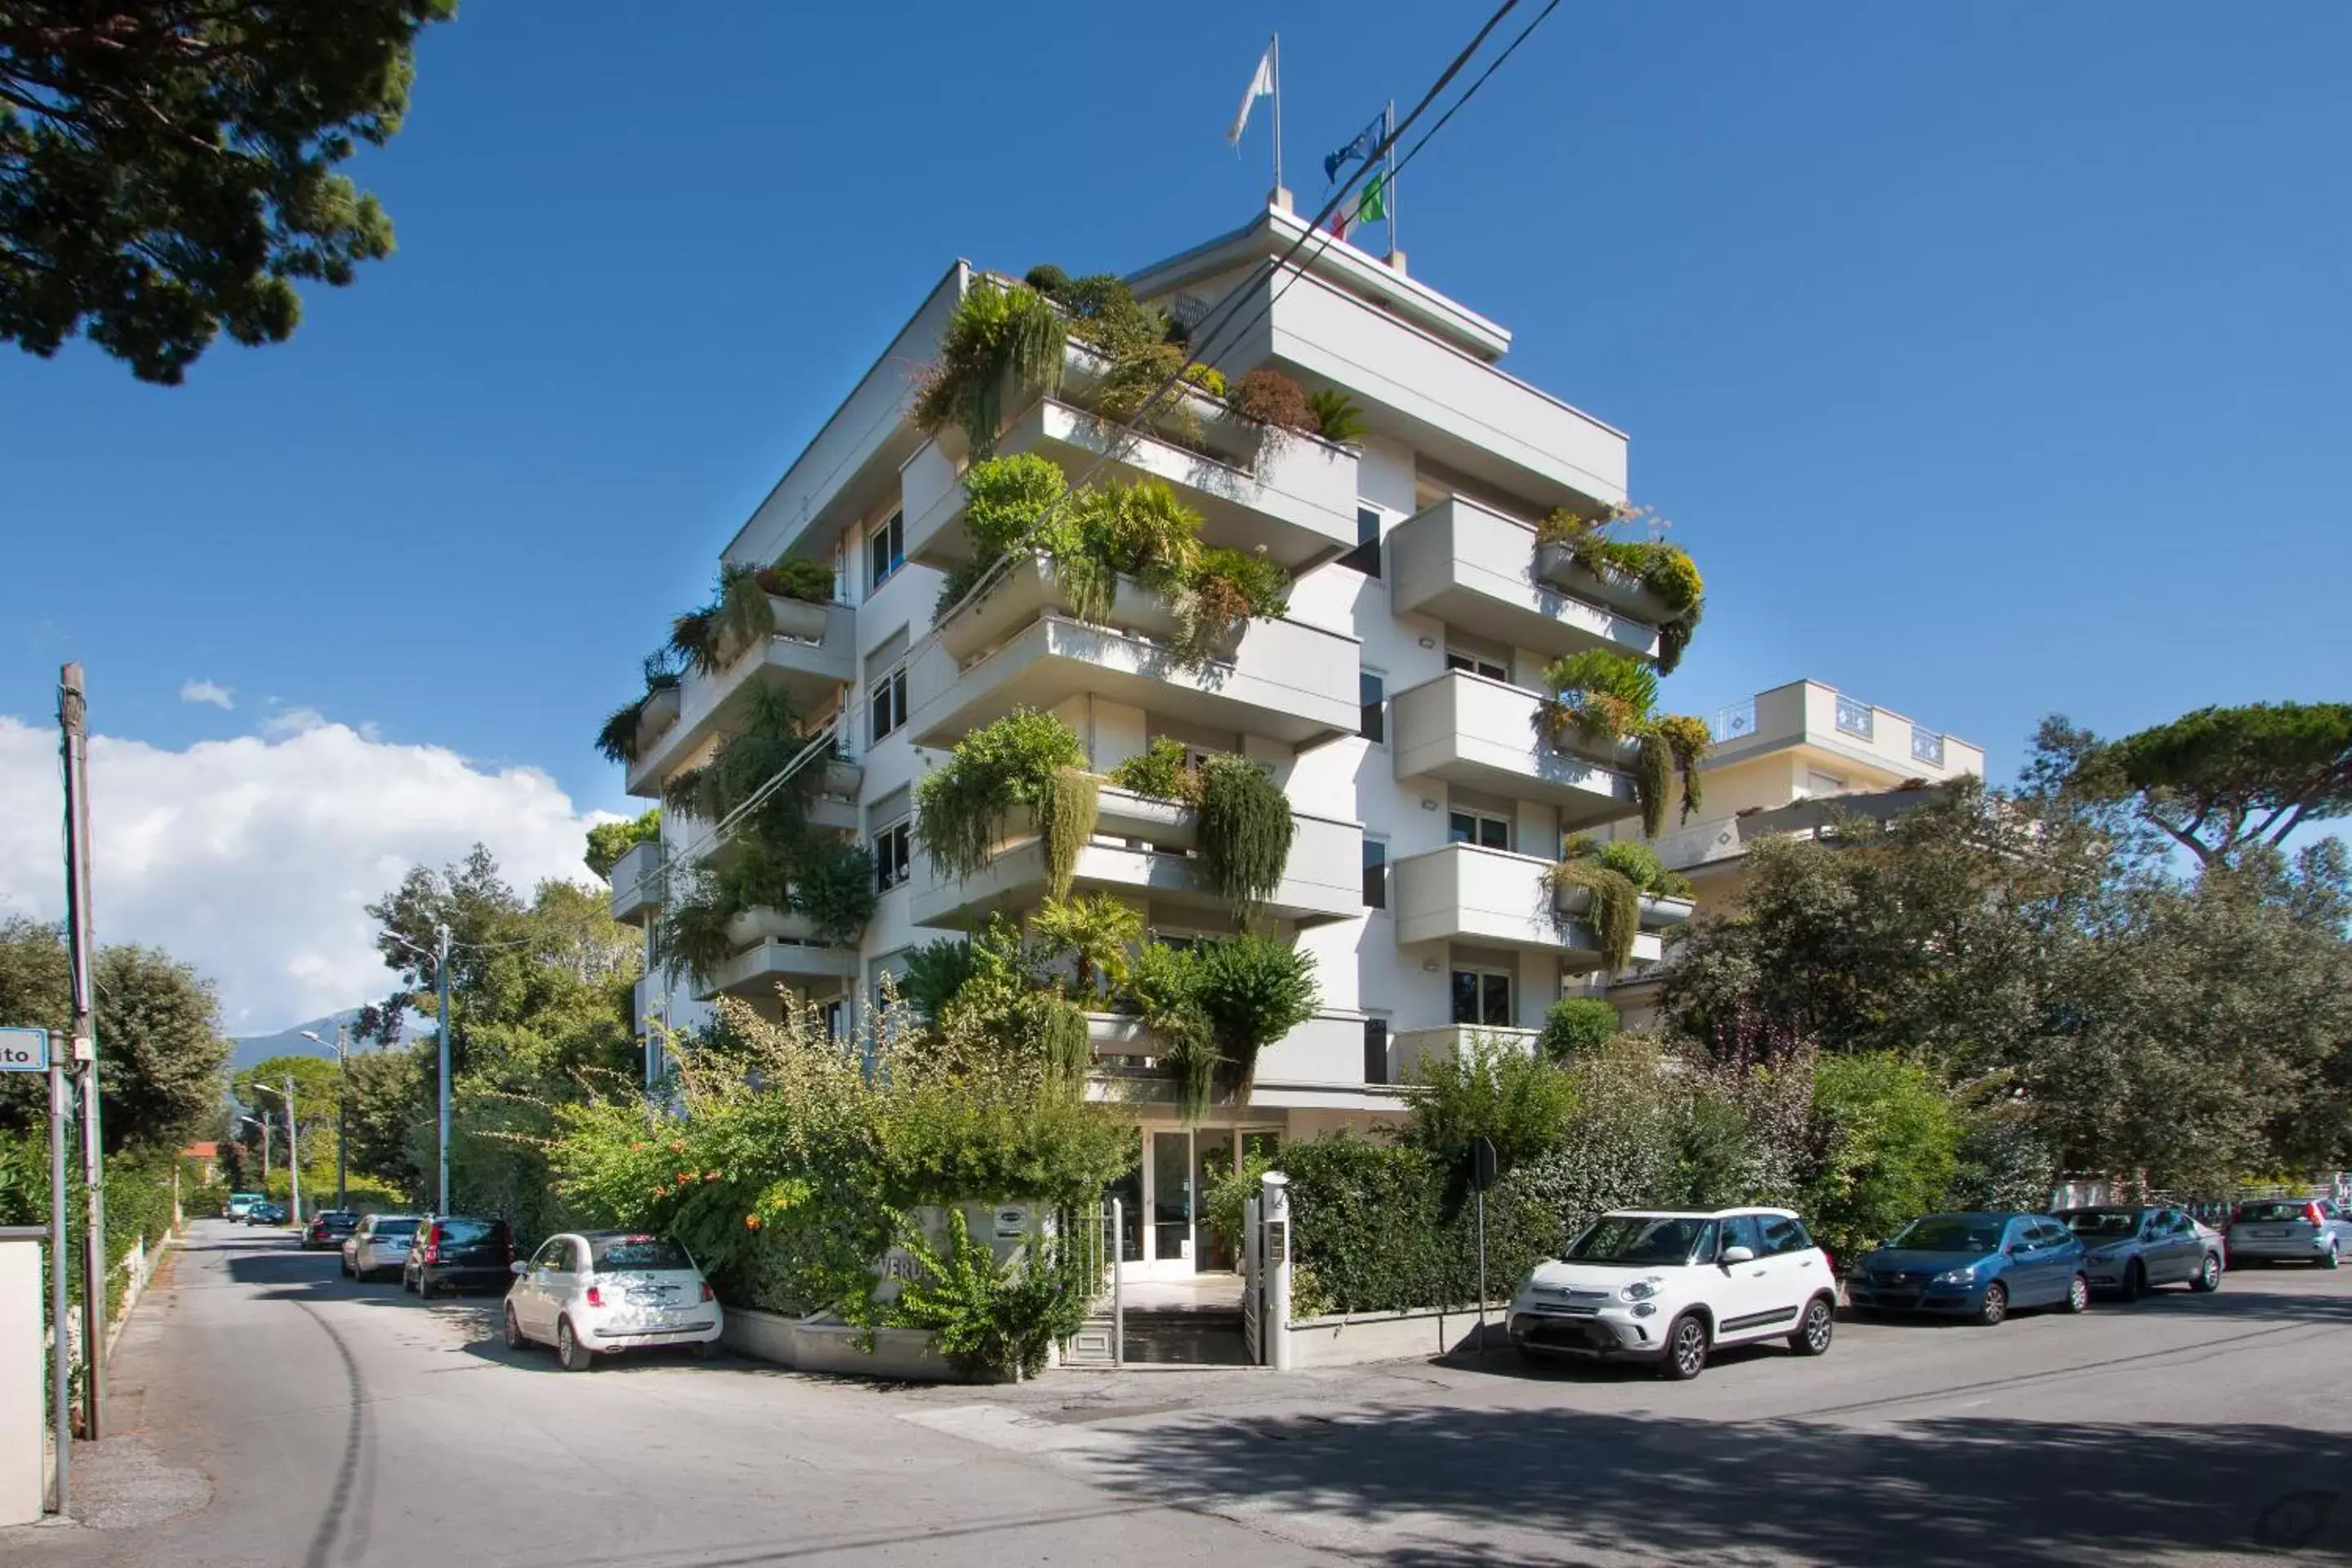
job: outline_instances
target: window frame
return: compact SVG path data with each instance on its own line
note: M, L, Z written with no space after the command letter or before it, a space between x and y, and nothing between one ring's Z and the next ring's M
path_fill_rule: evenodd
M1368 1016L1364 1019L1363 1038L1363 1053L1364 1082L1369 1085L1386 1085L1391 1081L1389 1070L1389 1054L1391 1047L1391 1034L1387 1018ZM1375 1072L1375 1049L1378 1053L1378 1067Z
M1449 1013L1455 1011L1460 999L1457 981L1465 975L1475 977L1479 982L1476 992L1477 1010L1481 1016L1474 1019L1453 1018L1452 1026L1470 1028L1514 1028L1518 976L1510 970L1450 963L1448 974ZM1486 1018L1488 992L1485 982L1496 979L1503 983L1504 1017L1499 1023Z
M1444 655L1447 670L1468 673L1505 684L1511 684L1508 669L1480 656L1449 647Z
M1388 740L1385 706L1387 699L1384 673L1360 667L1359 708L1359 736L1377 746L1386 746Z
M1447 842L1506 853L1515 852L1513 845L1515 823L1508 817L1474 806L1454 805L1449 802L1447 808ZM1454 820L1458 817L1468 819L1475 829L1483 825L1492 825L1500 826L1503 841L1499 844L1487 843L1475 834L1466 838L1454 837Z
M909 720L908 695L908 664L903 658L868 683L867 700L869 717L867 746L877 745L904 727ZM881 721L886 714L889 717L887 726Z
M1363 900L1363 907L1370 911L1386 912L1389 908L1389 874L1388 846L1385 840L1367 837L1362 839L1362 883L1360 890Z
M903 509L894 510L887 521L868 532L866 538L868 574L867 593L871 595L898 574L905 567Z
M869 837L869 847L875 858L877 894L885 893L911 882L911 834L912 814L901 816L874 832Z

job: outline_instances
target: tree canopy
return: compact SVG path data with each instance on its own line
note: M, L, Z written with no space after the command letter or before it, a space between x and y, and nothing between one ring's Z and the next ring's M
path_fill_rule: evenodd
M623 855L637 844L659 838L663 809L657 805L633 819L597 824L587 831L585 860L590 870L598 878L607 877Z
M347 285L360 264L392 253L393 225L375 198L333 170L362 143L383 144L398 131L408 104L414 41L421 27L454 16L455 0L13 0L0 10L0 336L46 358L80 331L146 381L175 384L221 331L245 345L285 341L301 316L296 280Z
M2352 703L2282 703L2201 710L2105 743L2056 718L2044 724L2037 743L2042 775L2087 802L2120 805L2208 865L2229 860L2248 847L2280 847L2300 826L2352 816Z

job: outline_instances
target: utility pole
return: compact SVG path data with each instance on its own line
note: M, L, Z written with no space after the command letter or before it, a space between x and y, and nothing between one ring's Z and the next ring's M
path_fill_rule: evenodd
M438 995L438 1107L437 1215L449 1214L449 1146L451 1132L450 996L449 959L451 942L448 925L445 922L436 926L436 974Z
M337 1208L339 1212L348 1211L347 1176L348 1106L350 1095L348 1071L346 1024L338 1021L334 1041L331 1044L339 1063L339 1085L337 1116ZM330 1044L312 1030L301 1030L300 1035L316 1045Z
M104 1222L104 1161L101 1139L100 1077L94 1021L92 928L89 891L89 836L87 708L84 671L77 662L61 668L58 711L64 778L67 846L67 908L71 992L71 1055L80 1079L83 1163L86 1190L83 1436L94 1441L100 1436L106 1288L109 1276Z
M289 1166L290 1175L292 1219L297 1228L301 1226L302 1215L299 1163L299 1129L293 1079L290 1074L286 1078L284 1091L288 1113L289 1147Z
M72 1087L62 1054L52 1042L49 1065L51 1188L50 1233L50 1297L52 1332L52 1419L54 1429L54 1513L61 1518L68 1513L69 1456L71 1445L71 1361L70 1310L68 1293L68 1167L67 1130L72 1100Z

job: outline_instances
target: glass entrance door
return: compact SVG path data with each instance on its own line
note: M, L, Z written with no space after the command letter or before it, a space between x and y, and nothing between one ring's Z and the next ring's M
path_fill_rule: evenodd
M1273 1155L1282 1138L1278 1129L1225 1127L1139 1130L1141 1159L1139 1167L1108 1188L1105 1196L1120 1198L1125 1216L1119 1251L1123 1271L1129 1279L1186 1277L1197 1272L1232 1270L1240 1267L1236 1245L1218 1237L1207 1222L1206 1195L1213 1185L1234 1171L1236 1159Z
M1192 1133L1185 1131L1151 1132L1149 1171L1152 1190L1150 1198L1153 1221L1153 1260L1164 1265L1178 1264L1189 1270L1192 1258L1193 1193L1192 1145Z

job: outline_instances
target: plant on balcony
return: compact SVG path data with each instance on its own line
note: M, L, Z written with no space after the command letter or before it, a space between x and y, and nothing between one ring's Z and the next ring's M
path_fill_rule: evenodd
M1621 505L1598 517L1583 517L1564 509L1553 512L1538 529L1538 544L1561 546L1579 567L1597 578L1637 584L1667 607L1670 617L1660 626L1659 671L1669 674L1677 667L1704 613L1704 581L1688 552L1659 537L1665 525L1649 509ZM1644 525L1652 535L1643 541L1617 538L1614 531Z
M1193 950L1198 971L1194 999L1208 1021L1218 1053L1218 1074L1233 1096L1245 1096L1253 1081L1259 1052L1312 1017L1320 1002L1313 954L1274 938L1247 932L1203 942Z
M1275 431L1321 435L1322 422L1304 387L1296 379L1270 366L1261 366L1244 374L1234 385L1232 401L1238 413Z
M833 602L835 581L831 566L804 557L786 557L754 573L756 582L766 595L822 605Z
M1612 973L1622 969L1630 963L1639 928L1639 892L1631 879L1592 858L1565 858L1548 869L1545 881L1554 896L1555 910L1560 898L1580 889L1591 894L1586 915L1597 936L1603 967ZM1564 921L1570 917L1556 913L1555 919Z
M1021 388L1049 388L1059 382L1067 324L1060 310L1045 296L1024 285L1003 285L985 278L976 279L959 302L941 337L938 359L919 374L910 416L920 427L934 433L953 423L962 427L976 456L992 450L1002 416L1001 395L1007 381Z
M657 943L669 974L689 973L699 983L707 983L736 952L729 926L740 910L707 870L697 870L679 885L673 882L674 898L663 908L658 925Z
M872 916L877 900L872 852L843 838L818 831L791 850L791 910L809 920L815 940L829 944L847 944L856 941Z
M1287 795L1265 770L1244 756L1226 754L1209 757L1202 768L1197 840L1203 882L1211 892L1232 902L1237 917L1246 922L1281 881L1290 850L1295 825Z
M1659 897L1687 898L1691 892L1688 879L1664 867L1648 843L1634 839L1612 839L1596 842L1581 834L1570 836L1563 841L1563 858L1592 860L1626 877L1643 894Z
M1083 1005L1097 1005L1107 990L1115 991L1127 982L1130 951L1143 936L1141 912L1103 891L1088 895L1046 898L1032 920L1032 931L1041 949L1057 962L1065 957L1073 963L1075 1000Z
M614 710L605 721L597 736L596 748L608 762L628 765L637 761L640 728L646 705L657 693L677 689L681 678L667 647L646 657L642 665L644 689L638 698Z
M1024 709L971 731L955 744L949 762L926 776L918 786L917 836L936 873L961 881L987 867L1010 817L1029 813L1043 840L1050 892L1065 896L1078 851L1093 833L1097 780L1085 771L1087 760L1075 729L1055 715Z
M698 674L709 676L731 662L746 649L775 634L774 613L762 577L777 568L757 569L733 563L722 565L712 601L675 617L667 649ZM830 597L830 573L824 596Z
M664 787L665 805L714 825L759 798L745 824L776 843L792 839L805 825L807 803L824 776L821 758L804 763L782 787L767 790L768 784L807 751L814 737L803 728L789 696L774 687L754 684L745 694L738 729L722 740L707 763L674 775Z
M1111 771L1108 780L1114 786L1147 797L1198 806L1202 791L1202 777L1191 765L1189 749L1181 742L1164 736L1150 740L1145 752L1127 759Z
M1669 788L1675 778L1681 784L1681 820L1687 821L1702 802L1700 770L1710 738L1706 721L1694 716L1655 713L1658 675L1645 661L1605 649L1586 649L1556 661L1543 672L1544 684L1557 695L1538 708L1537 723L1558 743L1572 732L1589 745L1607 745L1628 739L1638 743L1633 779L1645 836L1654 837L1664 829Z
M1326 440L1337 444L1359 443L1366 431L1362 409L1339 388L1326 388L1308 394L1307 405L1317 422L1318 434Z

